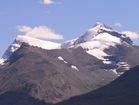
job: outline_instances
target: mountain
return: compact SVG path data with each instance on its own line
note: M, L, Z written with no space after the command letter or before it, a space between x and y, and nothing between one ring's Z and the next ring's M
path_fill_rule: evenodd
M128 71L120 77L108 85L97 90L91 92L84 95L79 96L75 97L72 98L64 102L57 104L58 105L139 105L139 81L139 66L137 66Z
M21 97L29 97L35 101L37 100L45 102L50 104L54 104L65 101L72 97L81 95L89 93L102 87L106 86L126 72L132 67L139 65L139 46L135 46L130 38L101 23L97 23L94 27L90 29L81 36L75 39L66 42L62 44L42 40L26 36L18 36L6 51L3 56L1 60L0 71L0 95L9 97L10 93L10 96L15 94L15 100L17 96L21 93ZM5 101L11 102L10 99Z
M21 35L17 36L13 43L11 44L2 57L0 61L1 64L5 63L3 62L5 61L16 51L20 48L23 43L26 43L30 45L30 46L34 46L40 48L51 50L52 49L60 49L61 48L61 44L48 41L45 41L31 37L27 36L19 36Z
M131 58L129 61L129 56L133 56L138 54L139 52L138 50L139 48L138 46L134 46L132 40L124 34L118 32L102 23L97 23L94 27L90 29L84 34L82 36L72 40L66 42L62 45L64 49L65 48L73 48L82 47L86 52L87 53L99 59L102 64L103 68L107 70L111 70L117 74L122 74L131 67L134 67L137 63L138 65L138 61L134 59L135 61L136 62L132 63ZM132 52L129 51L133 51L134 52Z
M93 44L93 41L102 41L104 42L100 42L103 43L105 44L105 42L111 43L110 42L114 44L115 43L119 44L122 43L123 40L125 43L131 44L133 43L131 39L125 35L120 33L113 29L102 23L97 22L96 25L91 28L81 36L77 38L70 41L65 42L64 45L64 46L69 47L70 47L81 44L82 43L89 42L87 41L92 41ZM93 47L95 46L90 46L90 48Z
M94 57L86 53L82 48L72 49L61 49L47 50L36 47L30 46L26 44L22 44L21 48L20 48L15 52L11 55L7 62L8 62L7 65L3 65L1 66L6 66L0 69L0 94L2 94L8 91L20 91L34 97L35 98L42 100L49 103L55 103L60 102L74 96L86 93L93 90L98 88L107 84L117 77L113 72L109 72L99 68L99 64L96 64L98 60Z

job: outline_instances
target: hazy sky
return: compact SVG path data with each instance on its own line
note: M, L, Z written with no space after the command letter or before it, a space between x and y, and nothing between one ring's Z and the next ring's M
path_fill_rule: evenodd
M93 26L97 21L102 22L120 31L130 31L134 32L139 33L139 0L43 0L45 1L37 0L1 0L0 3L0 56L2 55L5 50L9 45L15 38L16 36L20 34L18 31L22 32L26 32L26 34L29 34L28 30L32 30L32 33L37 32L41 30L42 34L46 32L42 30L45 29L49 32L50 32L53 37L54 38L48 37L45 39L64 39L57 42L63 42L63 41L71 39L81 35L89 28ZM137 39L136 44L139 44L139 42Z

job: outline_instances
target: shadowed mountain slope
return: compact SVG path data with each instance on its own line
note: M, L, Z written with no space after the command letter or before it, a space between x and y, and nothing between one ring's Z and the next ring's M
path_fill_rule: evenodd
M120 77L108 85L97 90L81 96L74 97L62 103L57 104L60 105L139 105L139 81L139 66L138 66L134 68L133 68L129 71L128 71Z

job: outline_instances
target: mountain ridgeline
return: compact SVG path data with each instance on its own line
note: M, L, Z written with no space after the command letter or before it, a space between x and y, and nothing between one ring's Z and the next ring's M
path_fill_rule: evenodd
M18 36L6 51L0 61L0 105L60 105L138 105L138 97L139 93L137 89L138 89L138 85L137 81L139 80L138 76L139 64L139 46L135 46L130 38L123 34L101 23L97 23L97 24L86 32L81 36L73 40L67 41L62 44L50 42L26 36Z

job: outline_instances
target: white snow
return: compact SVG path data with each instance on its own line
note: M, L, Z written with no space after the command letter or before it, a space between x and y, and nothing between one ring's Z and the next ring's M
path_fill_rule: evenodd
M120 62L116 65L118 65L118 68L117 69L113 69L109 70L111 71L119 76L123 74L125 72L119 72L115 71L119 68L121 68L123 70L129 70L130 69L130 65L126 62Z
M95 37L101 32L103 31L101 30L104 30L110 32L115 31L113 29L106 26L102 23L98 22L97 23L95 26L96 27L91 28L81 37L79 37L84 39L78 39L80 40L87 41L91 40Z
M105 69L105 71L109 71L114 73L118 76L122 75L124 72L125 71L121 72L123 71L117 72L117 69L128 70L130 69L130 65L126 62L120 62L116 65L118 65L118 68L114 69L110 69L110 70Z
M105 65L106 64L107 64L111 63L104 58L106 56L111 56L104 52L105 49L107 49L112 46L114 47L115 46L118 44L121 44L121 39L108 33L104 32L105 33L101 33L96 36L95 36L91 39L90 40L91 36L90 35L89 37L87 32L87 39L84 40L87 40L79 43L80 44L75 44L76 41L79 40L78 38L68 41L65 43L64 44L65 47L67 42L67 47L69 48L73 47L77 48L75 47L82 47L88 54L92 55L101 60L104 60ZM103 25L102 27L98 25L97 27L96 25L96 27L89 30L98 30L98 28L103 28L101 27L105 28L104 27ZM86 38L86 37L78 37L81 38ZM109 31L113 31L111 28ZM81 40L83 39L79 39Z
M98 59L105 60L104 57L104 56L108 56L105 52L99 49L94 49L86 51L87 53L94 56L98 58Z
M104 63L110 63L108 62L104 59L104 56L109 56L108 54L104 52L104 50L110 48L108 47L114 46L118 44L121 44L121 39L117 37L111 35L111 34L106 33L102 33L98 35L91 40L83 43L81 43L75 46L77 47L81 46L82 48L86 50L87 53L96 57L101 60L104 60Z
M73 47L74 43L78 38L77 36L77 38L64 42L62 45L63 48L69 48L74 47L74 45Z
M79 70L75 65L71 65L71 68L77 71L79 71Z
M64 58L60 56L57 58L62 61L66 64L68 64L68 62L64 60ZM75 70L78 71L80 70L74 65L71 65L70 67Z
M68 62L64 60L60 55L58 58L58 59L62 61L66 64L68 63Z
M0 65L4 65L4 63L8 58L10 55L10 53L12 53L16 51L16 50L20 48L21 45L19 44L13 43L13 45L12 43L8 49L7 51L6 49L6 54L5 52L3 56L0 60ZM7 54L7 52L8 52L8 53ZM9 55L8 56L8 54L9 54Z
M95 37L94 40L96 39L97 40L109 42L112 42L121 44L121 39L108 33L101 33Z
M5 59L1 58L0 61L0 65L4 65L4 63Z
M18 48L20 48L21 45L19 44L13 43L11 46L11 50L10 48L11 52L15 52Z
M17 48L21 47L19 46L21 45L15 43L11 45L15 47Z
M108 27L104 24L100 22L97 22L95 27L91 28L90 30L97 32L100 30L103 30L111 32L114 31L112 28Z
M68 62L64 60L64 58L60 56L57 58L62 61L66 64L68 64ZM74 65L71 65L70 67L75 70L78 71L80 70Z
M120 68L121 68L125 70L129 70L130 69L130 65L126 62L120 62L117 64L119 69Z
M61 48L61 44L52 42L50 41L46 41L35 38L33 38L28 36L24 36L18 35L20 36L17 36L16 40L20 40L19 41L27 43L32 46L40 47L41 48L50 50L55 49L60 49Z
M75 47L75 48L77 47L81 47L89 54L94 56L99 59L103 61L104 64L108 64L113 63L104 58L106 56L112 56L103 51L111 47L111 46L114 47L119 44L122 44L122 39L119 37L115 37L117 36L112 35L109 33L107 32L116 32L116 31L109 27L108 27L102 23L98 22L97 23L94 27L90 29L82 36L72 40L65 42L63 45L68 48Z
M59 55L58 59L64 61L64 59L60 56Z
M103 50L106 48L109 48L111 46L115 46L116 44L116 43L108 41L100 40L93 40L89 41L76 45L77 47L80 46L84 49L86 49L90 50L96 48Z
M68 62L64 60L64 58L60 56L57 58L62 61L66 64L68 64ZM71 65L70 67L75 70L78 71L80 70L74 65Z
M112 64L112 62L107 60L103 60L103 63L106 64Z
M117 75L119 73L115 70L117 69L113 69L109 70L111 71Z
M49 50L56 49L60 49L61 48L61 44L48 41L41 40L36 38L31 38L33 37L18 35L20 36L17 36L15 41L12 43L7 51L8 52L3 54L7 54L7 53L10 55L3 55L3 56L0 61L0 65L1 64L7 59L8 59L9 56L14 52L19 49L23 42L29 44L31 46L39 47L40 48Z

